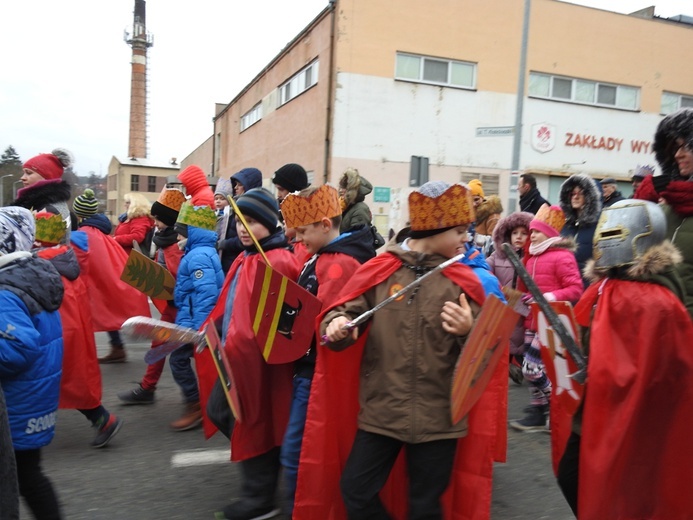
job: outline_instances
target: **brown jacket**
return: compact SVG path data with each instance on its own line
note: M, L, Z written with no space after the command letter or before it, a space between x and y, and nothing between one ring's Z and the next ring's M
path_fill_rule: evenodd
M442 329L441 311L445 300L458 302L462 289L441 273L436 273L416 289L378 311L371 320L361 365L359 397L360 405L358 424L360 429L394 438L411 444L466 436L467 430L466 418L453 425L450 416L450 394L454 368L466 338L450 335ZM415 279L414 265L431 269L446 260L443 256L423 254L404 250L392 240L386 249L400 258L404 264L384 282L369 289L366 293L327 313L321 325L323 333L331 320L338 316L346 316L351 319L366 311ZM349 338L329 346L335 350L343 350L354 342ZM475 318L481 307L469 300Z

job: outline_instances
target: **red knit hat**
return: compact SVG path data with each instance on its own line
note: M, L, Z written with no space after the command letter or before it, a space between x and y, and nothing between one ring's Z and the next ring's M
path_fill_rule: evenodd
M62 177L65 168L73 164L72 155L67 150L61 149L55 149L49 154L41 154L25 162L23 168L30 170L39 174L44 180L58 180Z
M214 207L214 194L207 180L205 173L198 166L192 165L184 169L178 176L179 179L186 189L187 195L191 196L191 203L195 206L205 206Z

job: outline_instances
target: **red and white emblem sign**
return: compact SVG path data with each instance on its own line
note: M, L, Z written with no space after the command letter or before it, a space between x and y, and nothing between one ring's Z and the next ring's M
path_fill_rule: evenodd
M533 124L531 128L531 145L533 149L541 153L545 153L554 149L556 142L556 130L553 125L546 123Z

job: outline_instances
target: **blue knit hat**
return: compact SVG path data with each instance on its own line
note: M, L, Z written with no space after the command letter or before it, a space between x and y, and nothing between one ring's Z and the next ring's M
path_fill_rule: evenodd
M255 188L246 192L239 197L236 203L243 216L248 216L259 222L270 231L271 234L275 232L279 226L279 207L277 202L272 193L264 188Z

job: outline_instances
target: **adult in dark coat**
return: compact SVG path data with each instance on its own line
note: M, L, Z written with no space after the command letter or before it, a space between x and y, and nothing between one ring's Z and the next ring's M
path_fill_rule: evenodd
M222 270L226 274L234 260L243 249L243 247L237 235L235 217L230 215L226 228L225 237L218 242L218 248L221 252L221 258ZM262 187L262 174L260 170L251 167L245 168L232 175L230 179L232 184L235 198L252 189Z
M618 187L615 179L611 178L606 178L600 181L602 189L602 202L604 208L609 207L615 203L619 201L624 200L625 198L618 189Z
M519 205L520 204L521 211L536 214L541 207L545 205L550 206L549 202L543 198L538 189L536 184L536 180L534 176L530 174L522 174L519 179L517 188L520 195Z
M566 217L566 222L561 232L562 236L576 239L577 248L575 254L579 269L582 273L586 263L593 256L593 237L602 209L601 194L596 182L589 176L585 174L575 174L568 178L561 187L559 199L560 206ZM583 282L586 288L589 284L583 275Z
M687 107L665 117L659 124L654 137L653 149L662 174L658 176L649 175L645 177L634 197L657 202L663 198L663 208L667 221L667 237L682 253L684 260L675 267L682 280L686 291L685 306L693 319L693 217L693 189L693 109Z

